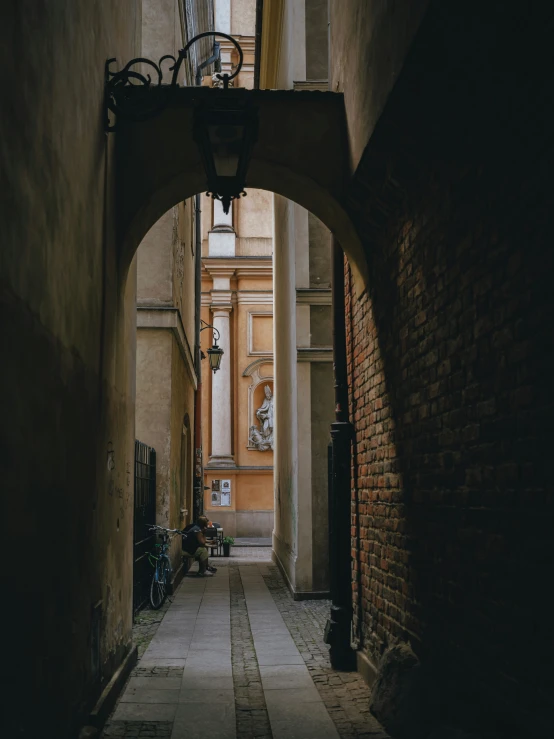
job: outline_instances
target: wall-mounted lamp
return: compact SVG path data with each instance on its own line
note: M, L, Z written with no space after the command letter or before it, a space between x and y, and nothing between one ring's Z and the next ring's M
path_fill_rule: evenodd
M212 325L208 324L201 319L200 323L203 324L200 332L208 328L212 328L214 333L213 338L213 346L207 350L210 368L214 373L220 369L221 361L224 352L222 348L218 346L217 342L220 340L220 332ZM214 335L217 334L217 337Z
M117 126L110 121L109 113L128 120L143 121L160 114L169 104L179 86L178 82L179 72L191 46L198 40L209 36L225 38L233 44L238 51L239 61L232 74L215 74L224 88L201 98L194 117L194 138L200 150L207 181L208 195L221 201L224 213L228 213L233 200L245 195L246 178L252 145L256 141L258 128L257 109L250 106L249 98L229 90L230 81L238 76L243 64L243 52L236 40L227 34L208 31L195 36L178 53L177 58L172 55L164 55L157 64L146 58L136 58L127 63L122 70L113 73L111 66L115 59L108 59L105 66L105 107L106 131L115 131ZM171 84L162 85L163 75L162 66L170 63ZM217 55L215 51L209 61L215 60Z
M257 137L257 110L248 106L237 100L228 100L222 97L218 97L211 100L206 99L204 105L195 110L194 138L200 150L208 186L208 195L221 201L224 213L228 214L232 200L237 199L246 194L244 190L252 146Z

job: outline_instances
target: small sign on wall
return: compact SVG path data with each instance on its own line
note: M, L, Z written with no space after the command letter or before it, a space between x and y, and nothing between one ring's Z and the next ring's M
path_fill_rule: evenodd
M211 497L211 506L225 506L227 507L231 506L231 480L212 480L211 485L212 490Z

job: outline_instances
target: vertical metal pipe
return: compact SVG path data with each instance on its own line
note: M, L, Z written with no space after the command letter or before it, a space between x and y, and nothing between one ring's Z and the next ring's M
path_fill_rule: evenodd
M346 343L344 270L344 255L339 243L333 237L332 248L333 343L333 356L335 407L335 420L331 427L332 452L329 499L329 530L331 613L326 627L325 640L330 646L330 660L334 669L347 670L355 669L355 656L350 643L352 616L351 565L351 452L352 426L348 418L348 397Z
M194 447L195 451L194 470L193 503L192 519L194 522L203 511L203 476L202 453L202 430L201 426L202 416L202 383L200 337L201 299L201 251L202 245L201 222L201 197L198 193L195 197L195 358L197 381L197 386L195 402Z

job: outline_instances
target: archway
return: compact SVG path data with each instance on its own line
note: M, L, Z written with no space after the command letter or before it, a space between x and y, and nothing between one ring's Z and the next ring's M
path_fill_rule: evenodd
M181 88L176 91L171 103L158 117L142 123L121 122L117 144L117 177L121 272L125 274L140 241L151 225L172 206L206 189L206 180L200 152L193 138L195 108L200 104L212 104L220 95L239 104L257 107L259 120L259 133L250 158L246 187L274 192L313 214L329 229L348 257L356 292L360 295L367 284L367 268L362 243L347 209L346 192L349 181L349 164L343 96L332 93L286 91L218 90L206 88ZM349 453L344 442L343 467Z
M362 291L367 277L366 263L361 242L345 203L345 190L350 175L343 96L337 93L266 90L220 90L208 88L178 88L173 96L171 105L156 117L139 123L120 120L117 137L117 179L122 268L126 270L143 236L164 212L181 201L206 189L206 179L199 150L193 138L194 111L200 103L212 102L220 96L257 108L259 121L259 133L253 148L247 176L247 187L271 191L299 204L322 221L340 243L351 263L358 293Z

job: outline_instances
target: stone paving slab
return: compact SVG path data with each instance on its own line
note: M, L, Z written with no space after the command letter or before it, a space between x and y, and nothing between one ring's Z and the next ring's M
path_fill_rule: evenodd
M285 690L289 689L314 688L314 683L305 665L278 665L268 666L260 665L261 680L265 691L279 689Z
M164 721L173 721L175 717L177 708L177 703L149 703L127 702L121 700L112 717L112 722L125 721L147 721L151 722Z
M230 557L213 578L184 577L174 599L152 617L139 617L136 629L141 645L141 657L103 734L104 739L144 737L167 739L349 739L367 737L386 739L386 735L369 713L369 691L357 673L336 673L329 665L327 647L321 641L329 604L318 601L293 602L278 572L265 552L265 560Z
M181 704L177 710L170 739L236 739L235 716L234 703L225 703L213 704L206 702L193 704Z
M180 694L180 686L176 689L160 689L149 687L134 687L128 686L120 700L121 703L178 703Z
M182 678L177 677L153 676L151 677L131 677L128 682L127 689L144 688L150 688L158 690L180 690L182 686Z

